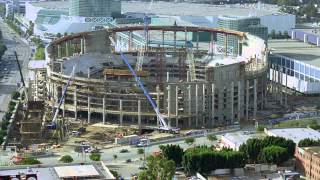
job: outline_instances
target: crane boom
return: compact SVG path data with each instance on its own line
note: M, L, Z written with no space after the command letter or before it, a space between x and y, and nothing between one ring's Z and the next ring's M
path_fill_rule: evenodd
M131 72L135 78L136 81L141 89L143 90L144 94L145 95L152 106L156 114L163 129L164 130L170 130L170 129L164 119L164 118L160 112L159 109L156 104L150 96L148 91L144 86L140 79L137 75L133 68L131 66L126 56L121 52L120 51L121 58L125 63L128 67Z
M68 88L72 81L72 79L74 76L75 70L75 66L73 66L73 69L71 73L67 83L64 87L62 95L59 101L59 103L54 115L53 120L52 118L52 123L55 124L56 122L57 116L60 110L60 108L65 99L66 93Z

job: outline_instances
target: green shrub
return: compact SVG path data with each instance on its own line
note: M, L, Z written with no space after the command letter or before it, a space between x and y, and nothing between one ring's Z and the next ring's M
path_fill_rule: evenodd
M133 161L131 159L127 159L126 162L127 163L131 163Z
M300 142L299 140L298 147L305 147L316 146L320 146L320 140L314 140L309 138L304 138L306 139L302 139Z
M144 154L144 149L140 148L138 149L137 150L137 154Z
M185 143L189 145L193 144L195 142L195 138L191 137L189 137L185 139Z
M73 158L69 155L65 155L63 156L58 160L61 162L65 163L69 163L73 162Z
M100 161L101 155L100 153L91 153L89 157L92 161Z
M171 144L169 145L160 145L159 147L161 150L162 154L165 158L169 160L173 160L177 166L181 166L182 159L184 152L182 148L178 145L175 145Z
M265 125L258 125L260 126L256 127L256 131L259 132L263 132L266 127Z
M128 153L130 151L127 149L122 149L121 148L120 153Z
M22 165L32 165L41 164L41 162L35 158L31 157L26 157L19 163Z

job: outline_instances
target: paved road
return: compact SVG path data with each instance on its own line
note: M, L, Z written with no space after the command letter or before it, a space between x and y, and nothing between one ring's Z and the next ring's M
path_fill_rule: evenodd
M0 19L0 29L2 33L4 39L3 40L6 45L8 49L0 62L0 103L1 101L0 108L0 122L3 116L7 109L8 104L10 100L10 94L18 88L16 83L20 82L20 76L17 64L16 63L14 55L14 51L18 51L17 52L21 67L22 67L25 80L27 79L27 68L29 60L31 53L30 47L15 34L13 30L12 30Z

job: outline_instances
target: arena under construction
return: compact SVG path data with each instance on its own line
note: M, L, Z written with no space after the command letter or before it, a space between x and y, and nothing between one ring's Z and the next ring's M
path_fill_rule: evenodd
M33 96L34 100L43 101L49 107L59 107L59 100L64 96L60 110L60 115L69 119L85 119L89 123L97 122L117 124L121 126L136 125L140 128L159 125L159 118L130 70L120 55L125 56L152 98L169 127L178 127L183 129L231 125L242 120L254 119L258 110L263 109L265 104L267 89L268 52L265 41L255 36L242 32L223 29L176 26L151 26L131 25L65 36L50 43L47 49L46 67L36 77ZM237 50L227 46L236 39L237 41ZM216 43L218 36L224 38L224 46ZM209 40L204 42L203 36L207 36Z

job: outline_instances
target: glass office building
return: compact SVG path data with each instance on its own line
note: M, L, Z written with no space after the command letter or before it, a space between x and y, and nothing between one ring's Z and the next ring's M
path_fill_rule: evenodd
M252 17L246 17L226 16L220 16L218 20L218 26L219 28L235 30L245 32L247 32L251 34L259 37L267 41L268 35L268 28L260 24L260 18ZM228 47L227 51L231 54L237 54L239 46L237 37L230 35L228 37ZM217 38L217 45L223 47L225 43L225 39L224 35L218 33Z
M270 68L270 80L280 83L287 87L295 90L302 93L307 94L320 93L320 68L316 66L309 64L303 62L292 58L276 54L269 56Z
M119 0L70 0L70 10L69 12L70 16L91 17L116 17L120 15L121 13L121 1Z

